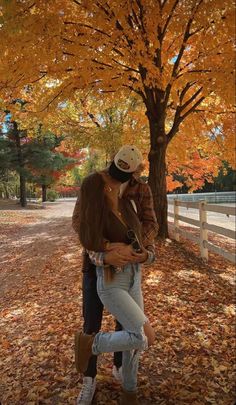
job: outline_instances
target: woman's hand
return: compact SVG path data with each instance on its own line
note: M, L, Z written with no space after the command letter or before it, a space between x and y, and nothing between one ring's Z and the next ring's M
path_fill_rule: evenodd
M104 263L107 264L115 266L123 266L129 263L135 263L140 262L143 258L142 254L137 254L133 249L131 245L128 245L124 243L110 243L108 247L106 249L104 259Z
M136 252L133 248L131 244L129 245L125 245L117 250L118 253L125 256L127 259L127 263L141 263L145 262L148 258L148 253L146 249L144 248L143 248L141 253Z
M141 253L138 253L133 250L133 255L132 253L133 258L132 262L135 263L144 263L148 258L148 253L146 249L144 247L143 250Z
M140 253L135 252L132 247L132 245L128 245L124 243L108 243L110 244L106 246L105 258L104 259L105 264L107 264L115 266L123 266L129 263L142 263L146 261L148 257L148 255L147 250L143 248L143 251Z
M129 263L132 262L132 255L124 250L125 251L120 250L112 249L114 250L107 251L105 252L104 259L104 264L112 265L116 267L124 266Z
M124 243L120 242L116 242L110 243L112 242L106 242L105 249L106 252L114 250L118 250L122 248L128 246Z

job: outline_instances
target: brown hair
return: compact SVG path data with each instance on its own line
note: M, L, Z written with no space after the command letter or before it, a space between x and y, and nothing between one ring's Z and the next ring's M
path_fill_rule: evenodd
M100 251L104 250L103 241L103 230L105 219L108 213L108 204L107 199L104 192L104 187L105 183L101 174L95 172L85 178L81 186L80 192L79 209L79 237L80 241L84 248L89 250L96 251Z

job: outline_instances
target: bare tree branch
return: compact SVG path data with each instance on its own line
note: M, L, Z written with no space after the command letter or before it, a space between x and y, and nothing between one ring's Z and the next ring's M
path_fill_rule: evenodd
M70 56L75 57L76 55L72 53L64 51L61 53L66 56Z
M95 125L96 125L99 129L101 126L96 119L94 115L87 110L86 102L84 98L84 101L81 97L80 99L81 105L82 105L86 112L86 113Z
M47 74L47 72L46 72L42 74L43 75L38 78L30 82L30 84L36 83L37 82L44 78Z
M180 49L179 53L174 64L171 77L175 77L180 63L181 59L186 48L187 42L190 37L190 31L192 23L193 23L194 17L203 0L200 0L198 4L196 5L192 15L189 19L187 23L183 37L183 40Z
M95 59L92 59L93 62L98 64L104 66L112 68L112 65L108 64L104 62L101 62Z
M74 3L80 6L81 6L81 3L77 0L72 0Z
M157 1L159 5L160 9L163 9L168 0L157 0Z
M75 41L68 39L64 37L61 37L62 40L68 43L75 43Z
M200 109L196 109L195 112L205 112L209 113L222 115L223 114L235 114L235 111L231 110L225 111L216 111L212 110Z
M44 112L61 94L63 94L63 91L73 83L71 82L69 83L54 96L47 104L43 109L38 112Z
M195 82L188 82L181 92L179 97L180 101L181 105L183 100L183 99L188 90L195 84L197 83Z
M183 112L183 106L179 105L180 106L177 106L173 124L172 127L167 135L168 144L170 141L178 131L180 125L188 115L194 112L199 104L201 104L201 102L206 98L203 96L197 101L196 101L194 105L187 111L182 115L181 114L182 110ZM194 95L196 98L196 93L198 93L199 94L202 89L199 89ZM184 108L187 106L185 102ZM191 98L193 102L193 95ZM188 105L190 104L188 99Z
M173 3L172 9L171 9L165 24L164 26L161 34L162 38L163 39L165 35L167 29L170 21L173 16L175 8L176 8L179 2L179 0L175 0L174 5Z
M184 104L180 106L180 110L181 112L189 105L194 101L201 92L203 88L204 87L202 87L198 89Z
M142 3L142 1L138 0L136 0L136 2L138 6L140 12L140 16L141 30L144 35L146 31L145 29L143 20L144 16L144 11Z
M83 27L88 28L94 31L106 36L110 38L111 36L107 33L99 29L88 24L76 22L68 21L64 21L64 24L67 25L74 25Z
M132 71L136 73L140 73L138 70L124 64L120 62L119 62L113 58L112 57L112 61L117 64L125 68L126 68L127 71Z
M201 103L205 98L203 95L187 112L181 116L181 122L191 113L195 111L196 107L200 104L201 104Z

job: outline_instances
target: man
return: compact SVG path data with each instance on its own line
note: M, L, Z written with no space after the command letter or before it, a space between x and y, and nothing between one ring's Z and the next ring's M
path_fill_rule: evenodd
M142 163L142 155L136 147L131 145L125 145L119 150L107 171L113 177L122 182L120 193L122 197L131 200L142 225L142 230L144 245L148 245L152 246L153 240L157 232L157 226L156 217L153 208L153 201L151 191L148 185L138 178L143 168ZM96 285L97 278L96 276L95 265L91 263L88 255L84 250L83 255L83 264L82 268L83 274L83 304L84 332L87 334L98 333L101 327L103 310L103 305L98 297ZM77 400L77 405L87 405L91 404L95 391L96 385L97 363L97 356L92 356L84 376L82 389ZM102 260L104 264L108 264L116 267L120 267L132 260L124 249L118 244L113 244L108 241L106 250L103 255ZM122 353L115 353L114 358L113 375L117 380L121 380ZM74 229L78 234L79 224L79 197L78 197L73 214L72 223ZM127 181L126 168L131 165L132 170ZM116 322L116 330L120 330L122 326ZM130 159L130 151L132 151L132 162ZM94 254L100 254L95 252Z

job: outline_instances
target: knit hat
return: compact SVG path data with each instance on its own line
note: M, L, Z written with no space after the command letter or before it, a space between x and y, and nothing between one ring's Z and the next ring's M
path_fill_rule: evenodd
M132 145L124 145L118 152L115 156L114 159L109 168L109 175L122 183L128 181L132 176L132 175L136 170L139 165L143 160L141 153L136 146Z

